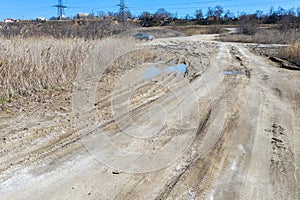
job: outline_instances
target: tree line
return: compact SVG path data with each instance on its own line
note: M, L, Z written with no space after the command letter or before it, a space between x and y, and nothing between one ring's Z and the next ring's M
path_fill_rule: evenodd
M279 7L276 9L273 7L270 8L269 12L265 13L259 10L252 14L248 14L243 12L238 13L234 13L229 10L225 10L222 6L218 5L214 7L208 7L206 14L200 9L196 9L194 16L187 15L182 19L178 19L176 14L171 13L162 8L156 12L152 14L148 12L143 12L138 18L143 21L141 24L147 26L159 22L163 21L162 25L169 22L176 20L184 20L193 21L197 24L201 25L218 24L235 24L243 22L249 22L257 24L264 24L285 23L290 24L299 25L300 13L300 7L296 8L286 9Z
M225 10L222 6L218 5L214 7L208 7L205 14L202 9L196 9L194 15L187 15L184 17L178 17L177 14L172 13L163 8L158 9L156 12L152 13L145 11L139 15L135 16L128 10L123 11L122 13L118 12L117 13L100 11L96 15L95 13L83 14L78 14L72 17L67 18L70 19L105 19L109 18L121 21L134 19L138 19L142 26L146 27L151 26L159 26L168 25L175 21L191 21L195 24L203 25L218 24L231 24L246 23L244 22L255 24L273 24L278 23L285 24L289 24L289 26L299 27L300 11L300 7L296 8L285 9L281 7L276 8L271 7L269 11L265 13L263 11L257 10L255 13L249 14L242 12L234 13L229 10Z

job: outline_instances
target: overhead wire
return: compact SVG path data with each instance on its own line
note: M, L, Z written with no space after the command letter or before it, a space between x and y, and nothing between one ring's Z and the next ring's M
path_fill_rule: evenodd
M212 3L214 3L218 4L218 3L222 4L222 7L231 7L249 6L262 5L266 5L270 4L270 7L274 4L282 3L289 4L295 3L295 6L300 1L296 0L291 0L287 1L281 0L275 0L256 3L255 2L249 3L233 3L237 1L235 0L215 0L209 1L205 0L207 1L190 1L182 3L168 3L170 4L158 3L157 5L149 7L150 6L143 6L137 7L133 6L133 7L129 5L128 9L131 11L137 12L148 11L153 11L159 8L164 8L167 10L172 10L172 12L176 12L182 10L195 9L199 9L209 5L209 7L213 7ZM73 10L88 9L107 11L116 10L118 6L114 5L108 5L100 7L99 6L95 7L91 6L79 6L78 4L86 2L87 1L77 1L76 3L72 4L69 7L67 3L71 3L66 0L67 9ZM6 13L13 12L27 11L27 8L25 8L17 9L15 8L9 9L10 8L6 9ZM30 7L31 11L39 11L47 8L49 7ZM229 4L226 3L231 3ZM78 6L75 5L77 4ZM188 14L190 13L185 13Z

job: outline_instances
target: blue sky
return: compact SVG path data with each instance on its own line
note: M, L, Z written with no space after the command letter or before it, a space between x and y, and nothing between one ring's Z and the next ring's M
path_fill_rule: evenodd
M251 0L253 1L245 0L169 0L164 0L160 1L156 0L149 1L137 0L124 0L129 9L134 15L138 15L144 11L154 12L159 8L164 8L170 12L175 14L176 12L178 17L182 17L188 14L193 17L196 9L202 9L205 15L208 6L213 7L220 4L225 10L229 10L235 13L235 14L243 12L249 13L253 13L257 10L261 10L265 12L269 11L270 7L273 6L276 8L280 6L287 9L300 6L300 0L294 0L287 1L281 0ZM50 6L57 4L57 0L15 0L13 1L1 0L0 5L0 20L10 17L17 19L34 19L40 16L44 16L49 19L52 16L56 16L57 12L56 8ZM65 9L66 16L74 16L75 14L80 12L87 13L103 11L107 12L110 11L117 12L118 10L117 4L119 3L119 0L104 1L98 0L65 0L66 4L69 8Z

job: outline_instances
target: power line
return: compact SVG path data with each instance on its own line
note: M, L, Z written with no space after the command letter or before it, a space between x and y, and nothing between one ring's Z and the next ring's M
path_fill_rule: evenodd
M120 4L116 5L119 6L120 10L119 11L119 20L124 21L128 18L126 11L127 7L124 0L120 0Z
M237 1L235 0L213 0L211 1L195 1L185 2L183 7L182 4L184 3L181 3L159 4L155 7L157 8L166 6L166 9L179 10L191 9L195 9L199 7L201 7L201 5L215 3L227 3L231 2L232 3ZM246 6L261 5L265 5L275 3L294 3L298 2L297 0L293 1L294 0L287 1L280 0L276 1L270 1L258 3L250 3L230 4L224 5L224 7L231 7ZM127 7L124 0L120 0L120 3L116 5L119 7L119 11L121 15L124 14L123 17L126 18L126 11L129 7ZM130 9L130 10L135 11L155 10L153 6L151 8L149 7L138 7L140 8L134 7L130 7ZM98 8L94 8L92 9L101 10L109 10L107 9L115 7L113 6L106 6L104 7ZM93 8L91 7L68 7L68 8L79 9L84 9ZM181 7L177 7L177 5L179 6ZM63 7L67 8L67 6ZM57 7L57 6L58 5L54 6Z
M53 6L56 7L57 7L57 18L61 20L61 19L65 18L65 13L64 9L68 7L64 5L63 0L58 0L58 4Z
M224 7L228 6L229 7L248 6L259 5L264 5L276 3L286 3L288 2L286 1L282 1L283 0L279 1L273 1L258 3L250 3L232 4L224 5ZM194 4L197 2L193 3L192 2L190 3L185 3L185 6L175 7L166 7L166 9L180 10L189 9L197 8L197 6L188 6ZM145 8L134 8L131 10L140 11L141 11L149 9L153 10L153 6L152 8L148 8L144 7ZM287 3L292 3L296 3L298 1L290 1ZM204 2L200 2L198 3L199 5L203 3L208 3L208 1ZM210 1L210 3L213 2L222 2L220 1ZM176 5L174 4L169 4L169 6ZM155 7L159 8L161 5ZM225 1L228 2L233 2L231 1Z
M271 5L269 6L275 5L282 6L286 8L290 7L298 7L298 2L300 1L292 0L287 1L281 0L267 0L263 2L258 2L258 3L242 1L230 0L214 0L210 1L206 0L200 1L194 0L188 0L184 3L180 3L176 2L168 4L164 3L159 3L148 5L143 4L137 5L133 7L127 7L124 1L120 1L120 5L118 3L119 11L127 11L129 9L135 13L145 11L149 11L151 12L163 7L168 10L172 10L172 12L177 12L183 13L186 9L186 14L192 14L188 13L191 9L195 9L204 8L210 6L214 6L210 4L219 4L226 8L236 10L235 8L239 9L239 7L244 8L250 6L252 7L257 6L257 10L262 9L262 5ZM87 4L81 4L82 6L79 5L78 7L66 6L66 1L58 1L57 5L51 7L57 8L57 17L62 19L65 15L65 8L72 10L86 9L100 10L109 11L114 10L115 12L116 5L111 4L109 3L105 3L106 5L102 7L97 6L87 6ZM26 15L25 11L27 11L27 6L23 6L18 9L15 7L7 7L2 13L3 16L16 15ZM50 7L40 7L31 7L30 14L37 13L43 15L43 10ZM78 3L83 2L88 2L81 0L74 2L74 6L78 5ZM52 12L47 10L47 13Z
M233 2L237 0L214 0L212 1L200 1L202 2L198 1L194 2L195 1L191 2L177 3L160 4L158 5L162 7L165 6L177 6L175 5L182 6L183 4L185 5L189 5L198 4L196 5L203 4L219 3L229 2Z
M120 12L124 12L127 7L126 8L125 1L124 0L120 0L120 4L116 5L120 7Z

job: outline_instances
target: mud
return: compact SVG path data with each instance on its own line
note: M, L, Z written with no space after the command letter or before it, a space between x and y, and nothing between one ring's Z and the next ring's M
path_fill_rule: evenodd
M36 97L29 97L1 106L0 117L1 158L0 167L0 199L200 199L300 199L300 87L300 76L299 72L282 68L267 58L253 53L246 44L213 42L214 36L197 36L159 39L145 43L145 47L153 50L137 62L131 63L127 60L119 59L110 65L97 83L93 110L86 110L86 117L91 112L95 113L91 119L94 125L76 126L72 103L73 89L69 89L40 92ZM162 156L160 162L171 160L170 164L162 167L145 159L143 163L144 169L152 167L157 170L136 173L129 170L116 168L100 161L113 161L116 165L122 162L105 157L103 149L99 147L103 135L120 148L136 152L157 152L166 147L176 138L194 138L187 148L172 159ZM183 64L188 67L183 76L175 70L163 70L153 76L145 77L145 72L154 66L167 66L173 60L175 65ZM133 166L142 163L131 163L130 158L123 157L128 160L128 169L140 169ZM133 58L137 56L137 52L131 52L126 58ZM102 129L101 135L97 135L97 127ZM173 152L180 151L180 144ZM130 103L125 105L127 96ZM127 73L131 74L126 78Z

